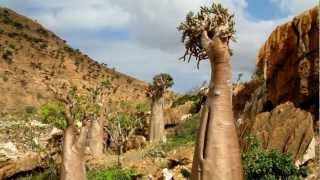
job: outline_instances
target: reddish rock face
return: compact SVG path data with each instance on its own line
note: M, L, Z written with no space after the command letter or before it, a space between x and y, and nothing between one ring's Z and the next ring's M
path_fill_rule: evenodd
M319 5L309 10L294 18L292 21L279 26L274 30L260 50L257 59L258 71L264 74L264 78L266 79L266 83L268 98L272 103L275 106L284 102L289 101L293 102L296 106L308 111L315 115L318 120L319 88L319 32L318 16Z

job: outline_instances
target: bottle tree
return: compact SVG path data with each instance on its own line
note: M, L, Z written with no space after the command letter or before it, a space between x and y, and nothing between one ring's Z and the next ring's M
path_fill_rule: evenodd
M155 75L153 79L153 83L149 85L147 92L147 96L151 98L151 109L152 107L151 118L149 128L149 140L152 142L165 142L166 140L164 128L165 125L164 122L163 107L164 109L164 96L165 90L173 85L173 81L172 77L168 74L164 73L160 73L162 74Z
M205 105L202 110L200 128L197 136L192 169L192 180L237 180L242 179L242 170L239 145L235 123L233 118L232 105L232 95L231 72L230 57L231 51L229 47L230 40L234 40L235 30L234 15L229 14L228 10L224 8L219 4L214 3L209 7L201 7L200 11L196 14L191 12L186 16L186 20L177 29L182 32L182 41L185 45L186 50L182 59L189 62L193 56L197 60L199 69L199 61L207 59L210 61L212 73L209 88L208 97Z

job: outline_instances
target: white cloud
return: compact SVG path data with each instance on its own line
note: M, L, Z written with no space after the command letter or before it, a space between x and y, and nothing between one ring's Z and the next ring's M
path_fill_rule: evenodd
M307 9L312 7L318 4L319 3L318 0L272 0L270 1L278 5L283 11L288 12L294 14L300 13Z
M180 41L180 34L176 28L184 19L186 14L190 11L196 11L201 5L208 5L213 1L209 0L160 0L89 0L25 0L29 4L22 5L20 0L6 0L8 6L18 10L22 9L24 14L37 19L48 27L63 35L63 38L69 41L68 37L72 37L77 39L71 44L80 47L92 57L98 60L106 62L117 69L141 79L149 81L154 74L161 72L167 72L173 75L176 82L174 88L175 90L182 91L198 85L210 77L210 71L208 62L201 63L200 70L196 70L195 63L189 64L178 61L178 58L184 53L183 45ZM233 76L235 80L238 73L242 72L247 80L250 76L255 66L256 53L272 31L276 26L288 20L288 17L273 20L263 21L252 18L246 10L247 4L247 0L215 0L221 3L235 13L236 17L237 38L238 42L231 45L234 50L234 55L232 58ZM115 29L120 28L128 32L130 38L125 40L111 40L106 37L84 37L82 33L84 32L110 28ZM302 0L269 0L278 4L283 10L287 9L291 14L312 7L312 0L304 1L301 5ZM30 10L30 7L36 10L37 11ZM75 35L74 30L77 30Z
M9 6L17 7L17 9L28 9L24 11L26 11L32 18L36 19L46 27L52 30L59 32L70 32L76 29L81 30L96 30L104 28L124 28L129 23L130 19L130 15L119 7L112 4L108 1L98 0L48 0L45 1L41 0L27 0L26 4L22 5L20 0L7 0Z

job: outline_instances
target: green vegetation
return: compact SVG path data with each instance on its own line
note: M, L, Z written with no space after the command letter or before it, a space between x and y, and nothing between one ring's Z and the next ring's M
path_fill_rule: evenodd
M129 169L122 169L116 166L105 170L100 171L96 171L90 172L88 174L88 180L131 180L134 175L136 174L135 170Z
M101 86L105 87L103 88L108 88L108 89L112 87L112 82L111 84L110 80L106 79L106 80L101 81Z
M147 103L138 103L138 105L137 103L135 107L137 111L138 112L145 112L150 111L150 105Z
M200 92L196 94L186 94L184 95L179 97L173 102L172 107L174 107L185 104L186 102L191 101L192 103L192 104L191 108L190 113L194 114L199 112L203 98L205 98L205 94L201 92Z
M118 150L118 166L121 166L121 162L120 157L122 155L124 148L124 146L128 139L134 134L136 130L143 127L143 119L137 116L131 114L120 112L116 112L118 113L113 114L109 120L108 123L107 131L110 136L111 141L114 142Z
M64 112L64 106L62 103L56 102L50 102L40 107L40 108L39 112L42 118L44 123L52 124L53 125L58 128L63 129L66 127L66 122Z
M196 114L191 117L187 119L183 122L179 124L174 133L168 136L167 138L167 142L159 145L149 153L152 156L157 156L159 151L169 152L170 151L178 147L186 145L193 145L195 142L197 131L197 130L199 123L199 114Z
M242 154L242 158L245 175L245 179L250 180L274 180L283 179L292 180L299 179L299 171L295 166L293 161L288 154L284 154L274 150L268 151L270 150L265 150L261 148L257 140L254 136L246 136L246 142L248 146L248 151Z

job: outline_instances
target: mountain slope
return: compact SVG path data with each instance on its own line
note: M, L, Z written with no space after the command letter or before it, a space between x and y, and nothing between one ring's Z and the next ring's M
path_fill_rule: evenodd
M36 108L45 103L53 99L52 93L48 91L47 87L44 81L52 82L60 80L68 81L79 89L95 86L102 82L112 86L110 96L108 102L132 101L137 102L141 102L145 100L145 92L147 85L145 82L138 80L116 71L96 62L86 55L77 50L73 49L53 33L47 30L37 23L6 8L0 8L0 104L1 113L10 112L17 112L29 107Z

